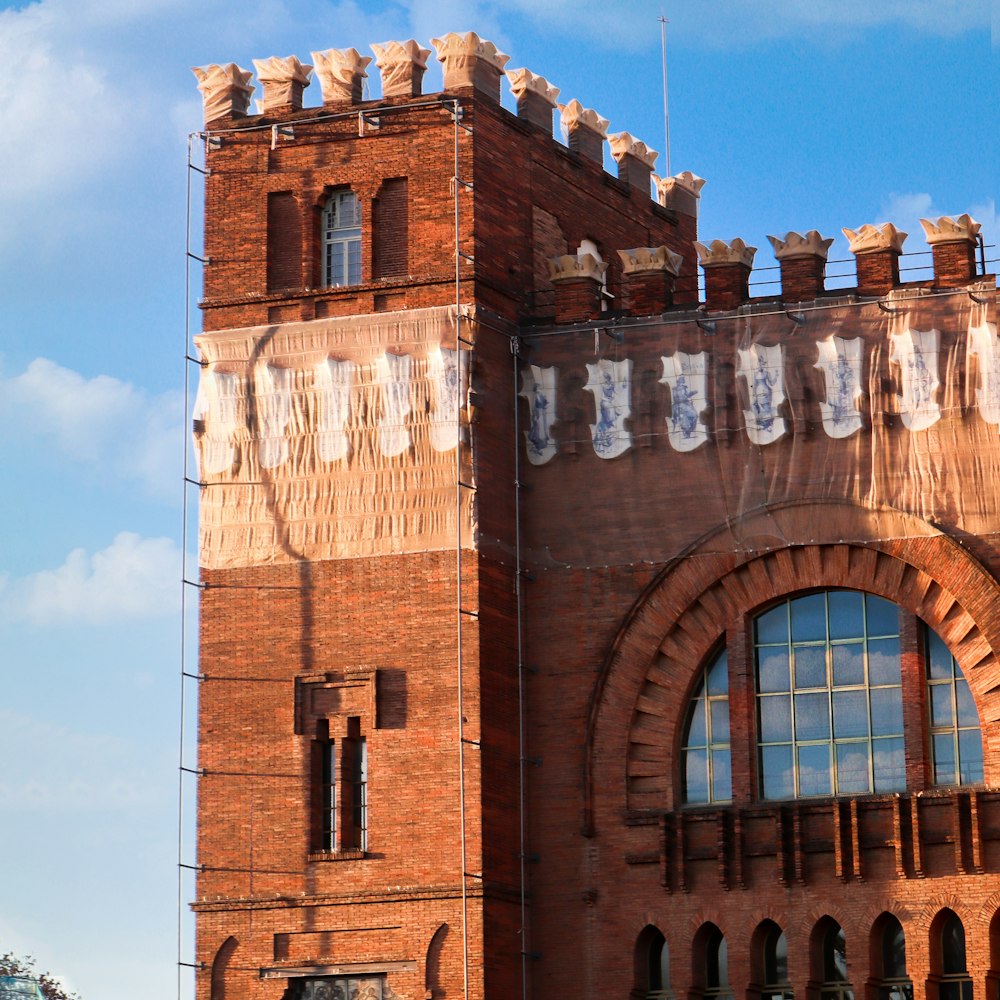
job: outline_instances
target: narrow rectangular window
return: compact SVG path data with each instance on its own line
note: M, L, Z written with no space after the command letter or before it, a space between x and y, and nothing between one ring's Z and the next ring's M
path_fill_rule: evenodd
M268 194L267 213L267 290L275 291L302 287L301 260L302 256L300 212L293 192L272 192Z
M320 849L329 851L338 850L337 823L337 746L335 740L327 740L321 744L321 779L322 819Z

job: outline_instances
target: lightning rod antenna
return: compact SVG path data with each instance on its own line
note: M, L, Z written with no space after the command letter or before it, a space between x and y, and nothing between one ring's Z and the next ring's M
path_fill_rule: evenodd
M668 97L667 66L666 37L666 26L669 20L663 15L661 7L661 14L658 19L661 25L662 70L663 80L663 95L664 117L666 170L665 176L672 176L671 167L671 160L669 126Z

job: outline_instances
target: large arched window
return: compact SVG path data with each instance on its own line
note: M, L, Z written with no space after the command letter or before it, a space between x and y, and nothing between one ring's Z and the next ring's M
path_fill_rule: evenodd
M934 783L947 785L979 783L983 781L983 755L978 713L968 685L959 666L943 642L932 630L927 629L927 676Z
M872 927L872 966L877 994L877 1000L913 1000L913 988L906 969L906 958L905 935L900 921L890 913L883 913Z
M833 590L796 597L771 608L755 619L754 638L757 695L760 790L765 799L775 799L900 790L905 787L898 609L889 601L855 591Z
M323 286L330 287L359 284L362 280L361 225L361 205L355 193L349 189L338 189L331 194L324 207L322 218L323 256Z
M688 803L701 803L731 801L732 795L729 719L728 666L726 651L722 650L705 669L692 700L686 725L683 745L684 777L684 801Z

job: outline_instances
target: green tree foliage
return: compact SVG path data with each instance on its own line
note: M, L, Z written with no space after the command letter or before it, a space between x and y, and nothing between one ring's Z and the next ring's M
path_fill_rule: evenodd
M48 973L37 971L35 960L30 956L23 958L17 957L12 953L8 952L0 955L0 976L29 976L37 980L42 993L46 1000L80 1000L79 994L67 992L60 983Z

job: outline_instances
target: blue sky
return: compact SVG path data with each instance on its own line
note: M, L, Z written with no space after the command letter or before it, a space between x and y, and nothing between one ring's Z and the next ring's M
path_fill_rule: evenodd
M198 312L184 300L186 135L201 126L201 102L190 66L295 54L308 63L310 51L416 38L423 44L448 31L476 30L511 55L510 69L525 66L655 149L665 173L658 0L417 0L389 3L180 0L41 0L0 5L0 408L6 430L0 441L6 488L0 494L0 693L0 949L31 953L89 1000L132 1000L138 984L147 1000L175 998L176 832L180 575L185 315L197 330ZM813 228L838 238L830 257L847 256L840 228L891 220L911 234L907 250L925 250L916 217L969 212L983 224L987 242L998 242L995 59L988 0L676 0L667 4L672 168L703 176L701 238L742 238L759 248L757 264L773 264L766 235ZM440 89L440 68L432 61L424 89ZM320 102L316 83L306 93L307 106Z

